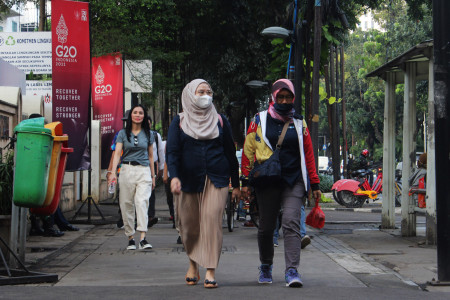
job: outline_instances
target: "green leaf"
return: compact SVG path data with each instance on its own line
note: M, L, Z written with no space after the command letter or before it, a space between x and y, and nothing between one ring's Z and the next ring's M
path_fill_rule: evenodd
M322 86L319 86L319 100L321 101L327 98L328 95L327 94L325 90Z
M275 46L280 44L284 43L284 39L280 38L276 38L272 40L271 43L271 44Z

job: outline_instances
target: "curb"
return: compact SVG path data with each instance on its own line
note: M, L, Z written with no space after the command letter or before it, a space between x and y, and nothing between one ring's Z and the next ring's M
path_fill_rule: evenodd
M332 208L322 207L320 208L324 211L344 211L357 212L376 213L381 213L383 209L379 208L343 208L345 207L339 208Z

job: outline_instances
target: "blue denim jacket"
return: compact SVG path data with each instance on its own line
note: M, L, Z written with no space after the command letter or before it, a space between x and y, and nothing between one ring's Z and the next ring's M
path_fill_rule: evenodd
M231 127L227 119L222 114L223 128L218 121L219 135L217 138L209 140L198 140L191 137L184 133L180 127L180 120L179 116L174 117L169 129L166 151L167 165L171 178L179 177L181 183L181 188L183 192L195 193L196 192L203 192L205 184L206 174L216 188L220 188L229 186L230 178L233 187L239 187L239 165L235 153L235 147L231 132Z

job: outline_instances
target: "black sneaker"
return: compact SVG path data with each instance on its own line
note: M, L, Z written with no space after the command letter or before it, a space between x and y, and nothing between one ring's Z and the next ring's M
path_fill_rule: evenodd
M301 240L301 249L303 249L311 243L311 238L307 235L305 235Z
M52 227L48 228L45 228L44 230L44 234L42 235L49 237L60 237L64 235L64 232L62 232Z
M156 217L151 217L150 219L149 217L148 223L148 227L152 227L153 225L157 224L159 219Z
M129 250L136 250L136 247L134 239L130 239L128 243L128 245L126 249Z
M124 228L124 224L122 218L120 218L117 222L116 224L117 228L122 229Z
M177 244L182 244L181 236L178 236L177 240Z
M147 242L145 238L141 240L139 244L139 249L152 249L152 245Z
M32 236L44 236L44 230L40 228L33 228L33 226L30 230L29 235Z

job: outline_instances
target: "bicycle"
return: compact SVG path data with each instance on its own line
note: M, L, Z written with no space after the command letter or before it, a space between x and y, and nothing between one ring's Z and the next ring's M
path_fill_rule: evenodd
M228 195L228 196L224 213L225 213L225 217L227 222L227 227L229 232L233 232L235 227L234 222L240 219L237 213L237 208L239 200L234 201L231 197L231 190ZM250 216L250 219L257 228L259 225L259 218L258 207L256 199L252 193L251 199L245 200L242 208L245 212L245 216Z

